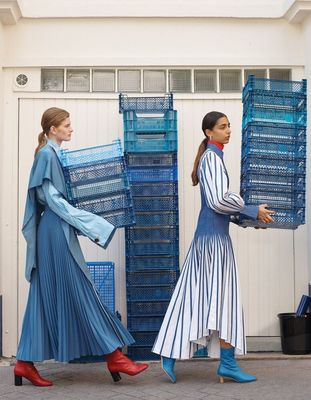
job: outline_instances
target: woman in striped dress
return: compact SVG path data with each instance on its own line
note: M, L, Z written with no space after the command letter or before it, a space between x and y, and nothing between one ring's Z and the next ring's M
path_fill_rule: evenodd
M206 138L201 144L196 158L192 175L193 185L200 183L201 199L202 205L194 237L184 263L181 273L152 351L162 356L162 367L174 383L175 381L174 364L176 359L190 359L200 346L208 346L208 352L211 357L219 357L220 348L220 364L217 372L222 382L225 376L239 382L256 381L256 377L243 372L235 361L234 354L246 354L246 349L243 314L240 296L238 273L229 232L229 224L231 217L237 221L239 217L257 219L266 223L272 222L271 212L265 204L258 206L245 206L243 200L239 195L229 191L229 179L223 159L223 146L229 142L231 131L229 121L223 113L213 112L207 113L202 122L202 129Z

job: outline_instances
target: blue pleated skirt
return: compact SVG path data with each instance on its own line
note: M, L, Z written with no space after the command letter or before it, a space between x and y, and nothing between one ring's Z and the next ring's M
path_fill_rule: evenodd
M69 250L61 224L61 220L57 215L47 208L42 217L38 229L37 254L38 266L32 273L28 300L24 318L21 336L16 357L18 360L33 361L41 361L50 359L65 362L84 356L97 356L111 353L116 349L134 343L133 338L119 320L101 301L94 287L77 264Z

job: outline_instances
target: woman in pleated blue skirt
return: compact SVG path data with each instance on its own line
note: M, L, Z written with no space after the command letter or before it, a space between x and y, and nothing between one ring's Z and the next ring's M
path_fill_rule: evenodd
M246 354L246 349L243 312L241 303L238 273L229 232L229 223L232 218L237 223L242 214L244 218L257 219L266 223L272 222L271 212L265 204L258 206L245 206L243 199L237 194L229 191L229 178L223 159L223 148L229 141L231 133L229 120L222 112L209 112L202 121L202 130L206 137L199 147L192 175L193 185L200 183L201 199L201 209L194 237L187 255L177 284L152 351L162 356L162 367L172 381L177 381L174 369L175 359L190 359L199 347L208 346L208 354L212 357L220 357L220 365L217 372L223 382L224 376L240 382L248 382L256 380L255 376L243 372L235 361L234 354Z
M114 226L101 217L72 207L67 200L66 186L59 158L61 142L70 140L72 132L69 113L64 110L53 107L44 112L41 123L43 129L38 138L39 144L35 153L35 158L30 175L23 227L22 231L27 243L26 278L30 283L29 294L19 343L16 357L17 361L14 369L15 385L21 385L24 377L37 386L50 386L53 382L40 376L33 363L51 359L65 362L85 356L102 356L115 382L121 379L120 372L134 376L146 369L149 365L135 363L126 357L119 349L134 342L132 337L119 320L101 301L92 281L75 232L78 230L105 249L115 232Z

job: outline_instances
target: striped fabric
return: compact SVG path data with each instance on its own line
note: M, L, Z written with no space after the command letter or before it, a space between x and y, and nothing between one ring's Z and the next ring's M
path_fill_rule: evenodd
M228 191L229 179L222 158L222 151L212 144L202 156L199 167L199 175L202 205L195 234L184 263L183 268L152 351L168 358L185 359L191 358L199 346L208 346L208 354L212 357L219 357L219 338L223 339L236 348L236 354L246 354L246 349L243 314L240 297L238 273L229 232L230 214L244 210L244 201L239 195Z

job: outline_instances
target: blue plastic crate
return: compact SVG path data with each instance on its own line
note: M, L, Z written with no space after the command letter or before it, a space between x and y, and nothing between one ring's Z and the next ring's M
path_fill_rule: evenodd
M298 125L282 124L273 124L260 122L253 122L248 124L247 124L243 130L242 136L244 142L248 140L256 140L260 142L282 144L280 143L291 144L295 143L298 145L299 143L306 144L306 127L296 126Z
M291 160L280 160L276 159L264 158L250 157L250 156L243 159L241 167L241 175L246 175L250 173L281 176L282 175L290 176L297 175L305 175L306 168L306 164L305 160L297 160L299 161Z
M129 301L127 304L127 308L128 316L134 317L135 316L161 316L165 315L165 313L169 304L169 301L157 302L152 301L150 302L143 301L145 302L137 301Z
M243 220L240 225L243 227L260 227L264 228L285 229L290 229L292 230L297 229L298 226L305 223L305 213L304 208L296 211L282 210L276 210L276 214L273 215L274 223L266 224L257 220Z
M262 191L248 190L242 190L241 195L246 203L255 205L264 204L266 203L270 209L284 209L293 211L297 209L305 208L305 192L282 193L266 191L260 190Z
M134 331L130 331L131 334L135 340L135 346L150 347L152 347L158 335L158 331L152 332L143 332L137 331L139 332Z
M160 270L162 269L167 270L172 269L179 270L179 258L177 255L173 256L172 254L168 256L138 256L126 257L126 269L129 271L135 271L156 270Z
M128 317L127 322L127 327L129 331L155 331L160 329L163 319L164 315L162 316L146 316Z
M177 142L177 131L173 132L153 134L137 134L133 140L130 140L125 138L124 143L125 151L128 152L177 152L178 147Z
M277 143L261 142L256 139L250 139L243 143L242 148L242 159L247 156L262 157L270 157L274 159L291 160L304 159L306 155L306 145L301 143L297 145L296 143L288 144L290 143Z
M87 200L79 199L72 201L72 204L76 207L93 213L98 215L102 215L110 211L123 210L133 207L133 203L130 191L124 191L124 192L113 194L109 196L103 196L99 199L97 197L93 200L91 195L87 196Z
M242 95L243 99L247 97L248 92L261 91L270 92L278 92L294 96L306 95L307 91L307 80L305 79L298 81L285 80L281 80L262 78L258 78L253 75L250 75L244 88Z
M131 168L128 170L129 174L130 183L137 182L160 182L177 181L177 168L178 167L174 166L170 168L158 167L157 169L156 167L142 168L137 167L135 168Z
M132 241L134 242L126 241L126 255L129 256L157 255L179 255L179 244L178 240L170 240L172 241L166 240L167 241L162 240L157 242L139 241Z
M135 225L136 221L134 211L132 207L130 207L123 210L118 210L107 212L103 214L98 214L100 215L117 228L120 228Z
M306 95L288 95L287 93L274 91L274 92L262 90L264 91L260 91L248 92L243 100L243 113L247 112L248 108L252 106L261 107L269 107L273 108L286 110L291 111L299 111L306 110L307 100Z
M174 211L178 210L178 197L176 196L168 196L164 197L133 197L133 202L135 211Z
M145 97L128 97L128 95L121 93L119 95L119 112L122 113L125 111L150 112L162 112L173 109L173 94L171 93L165 95L160 97L159 96Z
M171 182L151 182L153 183L143 182L141 183L131 182L131 190L133 196L170 196L178 196L178 182Z
M125 163L130 167L158 167L156 166L165 167L177 165L177 152L165 153L156 153L150 152L148 153L125 153Z
M71 151L64 149L61 150L60 157L63 167L73 168L78 166L87 165L91 165L101 163L112 159L119 158L123 157L122 145L120 139L116 139L110 144L92 147L76 150Z
M288 124L294 124L304 126L306 126L306 120L307 114L305 110L301 111L289 111L280 109L265 107L250 106L247 111L243 116L242 127L244 128L247 124L255 122L264 122Z
M305 176L293 175L268 175L264 173L260 174L254 173L249 173L242 176L241 179L241 190L245 190L249 189L257 191L263 190L271 192L290 193L295 191L304 192L306 188L305 185Z
M114 269L114 262L103 261L101 262L87 262L87 266L91 275L96 288L98 293L101 300L108 308L112 313L115 313L115 292Z
M145 227L154 226L152 227L161 226L168 226L177 225L178 223L178 212L174 211L160 211L156 212L136 212L136 226Z
M128 347L128 357L131 359L135 361L146 361L159 360L161 356L157 354L152 352L152 346L148 347L145 347L132 345Z
M159 285L151 287L152 286L143 287L137 286L133 286L127 287L127 301L133 301L137 300L142 301L169 301L174 291L175 285L166 285L162 286ZM140 329L143 330L145 329Z
M139 114L134 111L127 111L123 113L124 129L126 139L129 134L128 140L133 140L130 133L132 132L136 134L140 132L145 133L169 132L170 131L177 132L177 111L173 110L170 110L161 115L149 114Z
M148 228L144 228L136 227L126 228L125 234L125 238L127 241L142 240L152 241L167 240L178 240L179 236L179 231L178 226L173 226L169 227L158 227L156 228L152 227Z
M130 286L134 285L135 286L140 286L140 285L144 286L167 285L176 284L179 277L179 270L168 270L150 271L146 271L132 272L127 272L126 278L127 280L127 285Z

